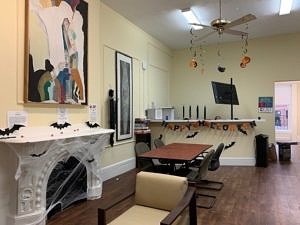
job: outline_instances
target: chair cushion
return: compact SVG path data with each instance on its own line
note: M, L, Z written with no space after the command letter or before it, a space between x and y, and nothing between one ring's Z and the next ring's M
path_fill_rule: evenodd
M110 223L107 225L159 225L161 221L162 220L167 216L169 212L164 210L161 210L144 206L134 205L125 212L115 219ZM184 224L181 216L172 224L177 225L187 224L185 219L185 223Z
M182 177L164 174L145 172L140 172L137 174L136 185L136 189L135 198L136 204L154 208L159 209L170 211L175 207L182 198L187 190L188 186L188 182L186 177Z

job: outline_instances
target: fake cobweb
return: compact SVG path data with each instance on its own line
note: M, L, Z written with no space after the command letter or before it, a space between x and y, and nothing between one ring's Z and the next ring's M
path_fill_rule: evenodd
M100 163L99 162L101 153L108 142L109 137L113 130L98 128L91 128L84 125L78 126L71 126L64 129L57 129L52 127L42 128L22 128L15 134L9 135L7 139L0 141L5 143L16 155L19 161L17 170L15 174L15 178L19 185L29 187L23 193L19 193L22 199L18 206L19 207L17 216L35 213L40 216L33 217L28 225L33 225L40 224L46 219L49 212L54 209L59 211L66 208L75 202L86 198L91 199L100 197L102 190L102 183Z

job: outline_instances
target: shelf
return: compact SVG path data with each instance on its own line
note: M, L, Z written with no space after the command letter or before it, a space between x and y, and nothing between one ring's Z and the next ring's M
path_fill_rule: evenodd
M182 120L178 119L180 120L150 120L151 123L159 123L163 122L168 123L193 123L197 122L202 121L213 123L240 123L255 122L265 122L265 119L246 119L232 120L228 119L210 120L192 120L194 119L188 120Z

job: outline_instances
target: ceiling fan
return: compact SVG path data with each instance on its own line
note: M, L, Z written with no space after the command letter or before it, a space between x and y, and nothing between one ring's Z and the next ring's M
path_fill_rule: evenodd
M223 18L222 17L221 0L219 0L219 18L215 19L216 20L211 21L210 25L211 26L197 23L190 23L190 25L192 25L206 27L213 29L214 31L211 32L203 36L196 39L195 41L203 40L204 39L217 31L220 36L224 33L241 36L246 36L249 34L248 33L240 31L229 29L232 27L246 23L255 19L256 19L256 16L252 14L248 14L231 22L232 21L227 20Z

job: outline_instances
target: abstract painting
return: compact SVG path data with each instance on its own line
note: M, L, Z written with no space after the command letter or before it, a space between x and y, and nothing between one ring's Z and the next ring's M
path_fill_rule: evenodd
M133 101L132 86L132 58L120 52L116 52L116 71L117 93L116 97L117 101L117 128L116 126L117 132L117 141L132 138L133 134L133 121L132 116L133 110L132 105Z
M88 26L88 4L87 0L26 0L26 32L25 43L26 48L25 52L25 89L24 98L25 102L87 105L87 80L88 76L87 72Z

